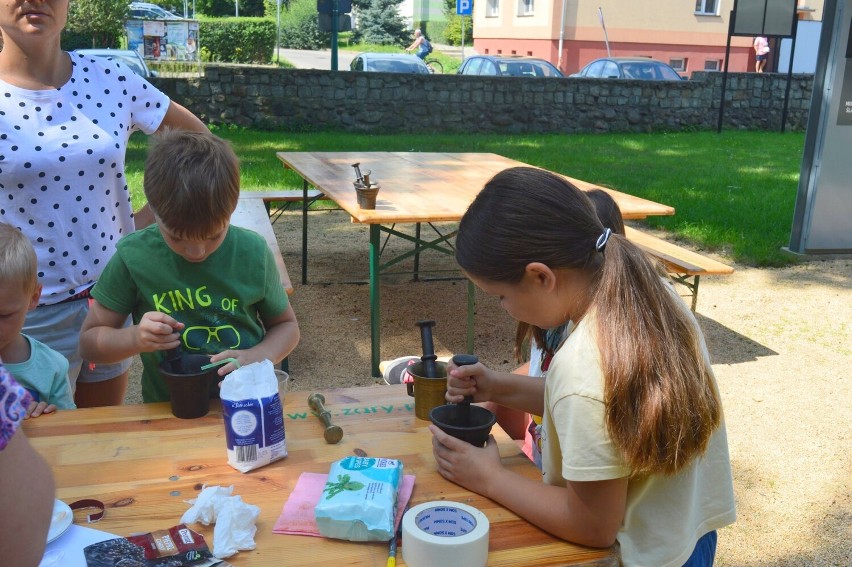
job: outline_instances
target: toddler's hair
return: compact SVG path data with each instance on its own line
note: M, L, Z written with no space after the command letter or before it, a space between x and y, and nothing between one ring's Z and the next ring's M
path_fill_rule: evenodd
M570 269L590 274L590 305L585 315L597 317L597 341L604 380L606 429L633 476L655 473L674 474L705 451L711 435L721 422L721 405L709 363L704 359L700 330L687 308L671 289L663 271L648 259L645 253L622 236L614 233L608 237L588 197L562 177L536 168L511 168L497 174L483 188L462 218L456 240L456 258L465 273L494 282L518 284L529 262L540 262L555 270Z
M0 223L0 276L4 282L20 284L25 293L31 293L35 290L37 283L37 256L31 243L25 235L15 227L6 223Z
M212 134L172 129L167 129L152 137L145 165L144 190L148 202L159 221L171 232L180 238L195 239L206 239L226 226L237 204L240 192L239 161L228 142Z

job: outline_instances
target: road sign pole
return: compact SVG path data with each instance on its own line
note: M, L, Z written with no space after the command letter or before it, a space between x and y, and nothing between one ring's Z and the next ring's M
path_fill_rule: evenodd
M339 0L332 0L331 27L331 70L336 71L338 70L338 38Z

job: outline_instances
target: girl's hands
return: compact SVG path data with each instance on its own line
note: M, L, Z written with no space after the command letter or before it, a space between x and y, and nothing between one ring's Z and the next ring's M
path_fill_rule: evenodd
M149 352L177 348L180 344L180 330L184 329L184 324L161 312L152 311L144 314L135 329L138 352Z
M447 367L448 378L447 383L447 392L445 399L450 403L458 403L464 400L464 396L473 396L473 402L483 402L493 400L496 373L480 363L462 366L456 366L451 360Z
M495 477L495 473L502 467L498 448L494 436L490 436L485 448L480 448L446 434L433 424L428 427L433 435L433 454L437 464L438 472L445 478L459 485L468 490L487 496L489 482Z
M56 405L41 401L39 402L31 401L26 413L25 419L34 418L41 415L55 412L57 408Z

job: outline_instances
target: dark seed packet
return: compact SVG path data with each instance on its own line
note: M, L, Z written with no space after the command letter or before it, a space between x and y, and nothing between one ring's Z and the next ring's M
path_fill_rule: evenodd
M88 567L210 567L214 566L225 567L228 563L213 557L202 535L181 524L171 528L125 538L118 538L94 544L84 548L84 554Z

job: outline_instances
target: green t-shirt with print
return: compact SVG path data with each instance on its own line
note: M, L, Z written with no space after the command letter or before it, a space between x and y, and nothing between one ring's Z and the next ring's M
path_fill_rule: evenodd
M105 307L116 312L131 315L136 325L147 311L160 311L185 324L181 337L181 345L185 352L210 355L230 349L247 349L261 342L265 332L261 319L278 316L289 306L273 256L264 239L252 231L232 226L219 248L204 261L195 263L187 261L168 247L156 224L122 238L92 292L92 296ZM158 365L163 359L163 351L140 354L143 363L142 392L144 402L169 401L168 386L158 373Z

